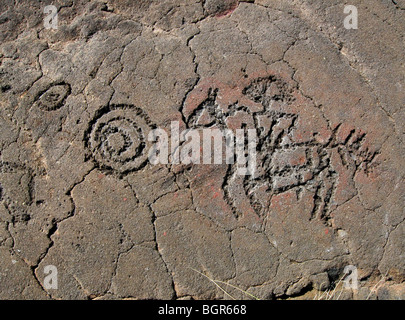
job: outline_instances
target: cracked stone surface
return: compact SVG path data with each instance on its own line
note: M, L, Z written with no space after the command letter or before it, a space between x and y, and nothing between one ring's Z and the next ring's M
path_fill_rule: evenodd
M202 1L57 0L41 2L4 0L0 5L0 299L247 299L313 299L335 288L349 264L358 268L359 289L341 291L340 299L405 299L405 191L404 187L405 87L405 3L401 0L351 0L359 12L359 30L348 30L343 27L345 1L298 0ZM237 175L237 164L150 164L147 155L152 145L147 136L156 127L170 132L172 121L177 121L182 129L257 129L257 170L254 177ZM43 7L51 3L58 8L58 30L45 29ZM58 267L58 289L47 289L44 270L49 264Z

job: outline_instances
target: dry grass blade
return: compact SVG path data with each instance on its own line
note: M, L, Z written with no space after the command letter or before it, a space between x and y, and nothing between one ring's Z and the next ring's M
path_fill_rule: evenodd
M191 268L190 269L192 270L203 276L209 280L210 281L223 292L232 299L235 300L237 300L234 297L227 292L212 279L206 275L202 273L195 269Z
M235 300L237 300L224 289L219 285L219 283L233 288L239 291L256 300L260 300L260 299L248 292L239 288L238 287L220 280L216 280L212 279L206 275L196 269L190 268L192 270L203 276L213 283L223 292L232 299Z

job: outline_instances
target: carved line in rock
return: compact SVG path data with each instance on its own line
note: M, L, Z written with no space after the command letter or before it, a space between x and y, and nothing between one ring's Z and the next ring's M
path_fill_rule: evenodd
M21 164L5 161L0 161L0 174L3 173L15 173L19 171L26 170L25 166L24 166Z
M22 222L26 222L30 220L30 213L28 212L28 208L31 204L34 198L33 181L34 173L32 169L28 167L21 163L18 163L6 161L0 161L0 179L2 179L4 175L18 175L25 174L29 177L27 183L28 191L28 202L19 203L19 202L14 200L11 196L10 190L3 188L2 181L0 181L0 201L4 201L7 209L12 215L12 219L13 223ZM15 180L21 182L21 177L16 177Z

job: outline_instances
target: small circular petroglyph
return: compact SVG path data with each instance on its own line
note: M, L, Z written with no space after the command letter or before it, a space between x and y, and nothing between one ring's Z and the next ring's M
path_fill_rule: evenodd
M101 167L111 169L123 173L134 170L140 167L147 161L148 153L148 144L147 137L152 127L148 118L142 110L134 106L122 105L111 105L99 111L90 126L86 139L87 145L91 152L95 160Z
M68 95L70 94L71 90L70 86L67 84L58 84L52 86L40 95L37 101L37 105L42 109L47 111L51 111L56 110L62 107Z

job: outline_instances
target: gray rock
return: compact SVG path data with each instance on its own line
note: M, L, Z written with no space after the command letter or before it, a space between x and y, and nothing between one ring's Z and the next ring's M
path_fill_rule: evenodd
M243 299L310 299L328 291L343 277L346 265L357 266L360 289L339 291L339 299L403 299L404 263L404 133L404 1L352 0L359 12L359 30L348 30L343 27L345 1L296 0L291 2L278 0L136 1L123 0L55 1L58 12L58 29L45 29L42 2L3 0L0 9L0 299L228 299L232 297ZM188 165L181 164L153 165L148 161L149 133L157 127L170 133L171 121L177 121L181 129L257 129L256 177L238 176L236 164ZM57 266L59 289L45 289L46 266ZM385 282L373 290L379 276Z

